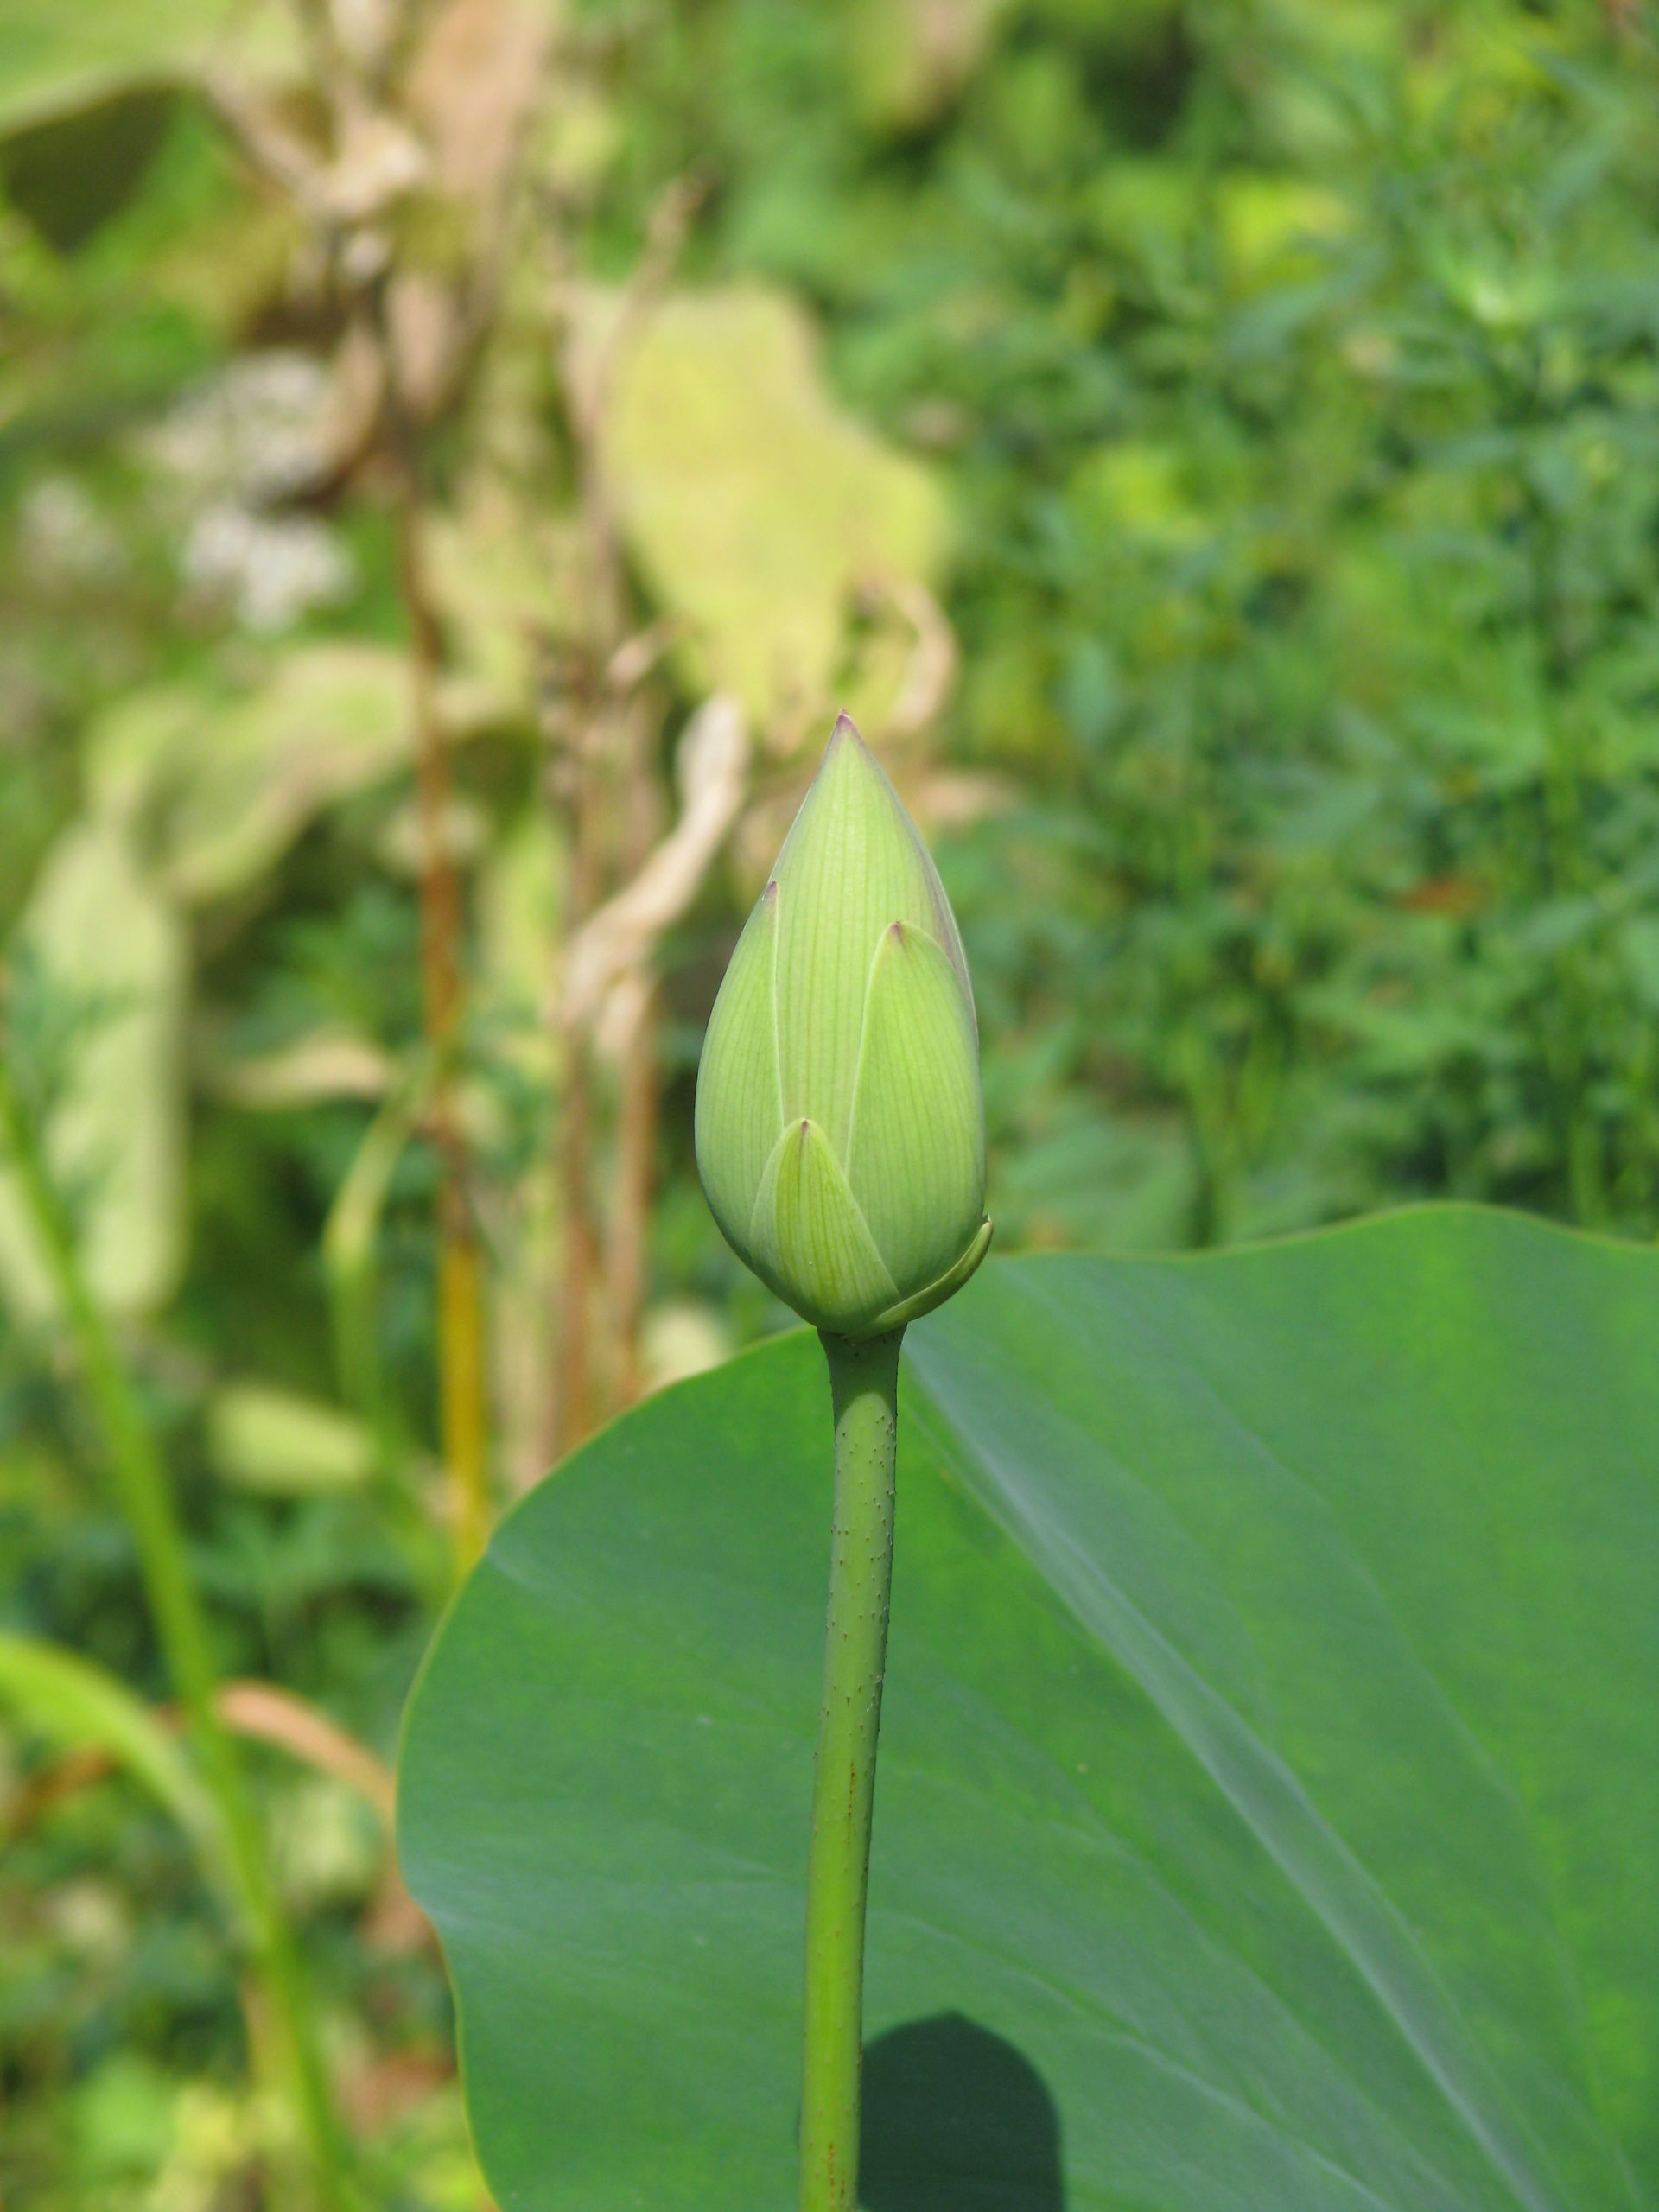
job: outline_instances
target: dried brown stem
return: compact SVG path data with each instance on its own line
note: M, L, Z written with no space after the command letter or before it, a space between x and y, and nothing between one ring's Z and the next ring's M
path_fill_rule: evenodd
M429 1120L440 1160L437 1294L441 1444L449 1485L451 1526L457 1573L464 1573L482 1550L489 1529L488 1426L482 1273L468 1191L468 1163L454 1097L454 1072L463 1011L460 957L462 921L460 879L449 846L450 775L448 745L437 694L442 664L442 634L427 576L424 556L423 492L416 435L398 398L395 363L390 359L382 289L378 336L388 354L385 442L391 479L398 581L409 637L411 700L423 858L419 886L423 1028L436 1070Z
M591 1209L594 1111L591 1031L585 1024L563 1021L563 1084L556 1166L564 1248L563 1274L557 1294L556 1388L550 1419L549 1455L555 1460L581 1440L593 1424L591 1307L599 1255ZM601 879L596 798L591 773L577 747L569 760L571 847L566 890L564 934L568 944L575 940L598 897Z
M607 1259L607 1280L614 1344L613 1386L617 1403L626 1406L639 1395L640 1332L646 1289L649 1218L654 1192L656 1141L659 1112L659 994L654 976L641 974L636 982L620 1067L613 1202Z
M586 556L587 600L558 729L563 747L554 780L569 820L570 855L565 916L567 963L556 1020L563 1045L563 1073L556 1168L565 1243L557 1316L559 1352L549 1440L554 1457L573 1446L593 1424L601 1381L594 1323L602 1294L612 1402L633 1395L658 1102L653 997L645 978L620 1056L611 1204L602 1251L594 1208L598 1122L594 1027L601 1002L575 982L591 929L616 874L629 880L649 858L658 824L654 751L656 724L639 693L642 682L670 639L662 626L632 635L626 561L604 453L605 420L620 359L668 281L702 190L684 178L669 186L653 211L643 250L602 346L584 360L565 308L574 286L555 227L554 305Z

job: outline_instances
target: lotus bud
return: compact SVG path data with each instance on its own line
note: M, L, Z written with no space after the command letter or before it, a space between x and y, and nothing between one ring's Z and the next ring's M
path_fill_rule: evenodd
M983 1214L984 1145L976 1019L964 955L946 896L918 831L854 724L843 715L733 956L711 1015L698 1074L696 1150L704 1191L720 1229L741 1259L786 1303L819 1328L856 1339L898 1327L937 1306L963 1284L984 1255L992 1230Z

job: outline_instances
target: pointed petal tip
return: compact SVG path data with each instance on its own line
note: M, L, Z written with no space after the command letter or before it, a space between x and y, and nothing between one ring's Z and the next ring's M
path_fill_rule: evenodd
M823 765L825 768L845 754L849 760L881 773L877 757L849 715L843 709L838 714L825 751Z

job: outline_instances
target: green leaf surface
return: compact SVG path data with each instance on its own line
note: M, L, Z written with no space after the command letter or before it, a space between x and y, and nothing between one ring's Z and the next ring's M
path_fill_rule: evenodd
M1441 1210L1194 1262L1050 1257L996 1263L907 1338L897 1567L872 1887L864 2202L887 2212L1640 2212L1659 2202L1659 1616L1651 1587L1659 1522L1659 1256L1477 1211ZM518 2208L779 2212L791 2202L801 1889L830 1505L826 1388L818 1347L797 1334L649 1402L590 1445L507 1521L448 1619L412 1706L400 1823L408 1878L440 1927L458 1989L472 2121L497 2201Z

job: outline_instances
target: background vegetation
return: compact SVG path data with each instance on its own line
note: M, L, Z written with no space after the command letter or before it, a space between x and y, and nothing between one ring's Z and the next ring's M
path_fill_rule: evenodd
M1652 21L1632 3L1083 0L0 0L0 919L5 1078L26 1142L0 1182L2 2190L41 2211L284 2203L292 2105L258 2061L281 2004L216 1871L225 1801L201 1807L171 1716L193 1694L157 1618L157 1558L207 1620L216 1669L191 1725L245 1774L283 1921L301 1932L322 2071L378 2204L474 2205L441 1967L386 1856L386 1758L435 1614L496 1509L608 1413L779 1321L717 1240L690 1166L690 1094L701 1029L726 956L839 702L860 716L935 840L978 985L1000 1238L1135 1250L1261 1236L1426 1194L1483 1197L1644 1237L1659 1229L1659 115ZM143 1452L159 1451L184 1545L143 1535Z

